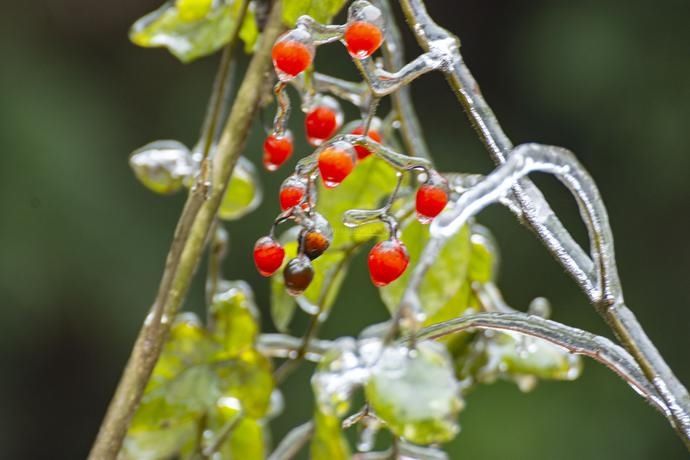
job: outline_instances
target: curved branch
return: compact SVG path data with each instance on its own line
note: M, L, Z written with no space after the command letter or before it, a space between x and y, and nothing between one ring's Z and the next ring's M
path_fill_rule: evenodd
M529 314L517 313L477 313L450 320L424 328L415 336L416 340L434 340L469 329L480 329L516 332L541 339L561 347L572 353L587 356L603 364L618 375L655 408L673 423L670 411L654 387L649 383L633 358L623 348L606 338L550 320Z
M451 65L443 69L449 84L464 107L482 141L497 164L506 162L513 145L503 131L494 114L482 96L478 84L465 64L459 50L459 40L452 34L437 25L429 15L422 0L400 0L406 18L421 47L427 51L434 49L446 52ZM532 230L588 296L593 293L596 282L604 289L614 291L618 289L616 272L604 271L609 263L615 268L615 262L611 251L609 260L600 261L600 267L595 270L594 263L574 240L551 209L538 188L528 178L522 178L512 188L513 199L520 206L509 206L520 220ZM672 412L678 432L690 450L690 394L673 373L644 331L636 318L623 302L622 295L611 296L606 292L597 299L590 299L597 310L637 362L648 380L653 384ZM408 302L415 302L414 292L408 296ZM600 277L591 278L596 271ZM608 280L602 280L600 276L607 276Z
M485 207L506 197L517 182L532 172L545 172L553 175L566 186L575 197L590 238L591 258L594 262L595 273L591 289L587 293L591 301L598 304L612 304L620 300L622 296L615 262L613 240L605 207L595 182L570 151L564 148L534 144L526 144L515 147L507 161L495 169L491 174L461 195L454 207L434 220L431 226L431 233L435 236L448 237L456 233L470 217L476 214Z

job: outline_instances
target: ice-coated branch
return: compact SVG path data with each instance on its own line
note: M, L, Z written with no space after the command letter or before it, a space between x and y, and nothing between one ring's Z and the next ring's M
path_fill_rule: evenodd
M537 144L524 144L515 148L508 158L507 162L496 168L491 174L461 195L453 207L433 221L431 228L431 236L446 239L459 231L469 218L475 215L487 206L509 196L513 185L529 174L538 171L552 174L568 188L575 198L590 238L591 257L594 262L594 273L587 273L588 296L591 302L598 304L617 302L622 295L614 258L613 240L608 222L608 217L596 184L570 151L562 148Z
M430 153L424 138L423 132L413 105L409 86L403 86L391 96L393 104L400 126L401 135L408 153L414 156L430 159ZM385 66L391 69L401 69L404 64L404 48L401 34L396 22L394 14L389 0L374 0L373 3L381 10L386 23L384 30L384 40L382 49Z
M317 167L319 155L324 150L334 143L341 141L345 141L353 145L362 146L385 161L395 169L399 171L409 171L414 169L418 169L427 171L433 169L431 161L424 158L404 155L385 145L373 141L363 136L348 134L333 137L327 142L318 147L313 153L301 159L297 164L294 172L299 175L307 175L314 171Z
M480 329L516 332L544 340L564 348L572 353L587 356L598 361L616 373L663 415L667 417L671 415L665 403L656 390L646 379L637 363L623 348L606 338L550 320L520 312L510 313L485 312L464 316L430 326L420 330L416 337L417 340L434 340L469 329Z
M314 431L314 425L312 421L305 422L307 423L299 425L288 432L268 458L268 460L289 460L295 457L313 435Z
M408 85L421 76L432 71L439 69L445 64L445 56L436 50L432 50L419 56L394 72L387 71L377 66L374 62L372 58L368 58L360 60L355 60L355 63L369 85L375 97L384 97L398 90L402 87Z
M528 178L523 178L512 186L513 201L519 206L510 206L522 222L536 234L555 258L589 296L596 292L593 288L595 281L602 287L599 298L591 300L624 346L636 360L646 377L655 387L671 411L678 432L690 450L690 397L687 390L673 373L644 331L632 312L625 306L622 295L614 296L607 295L618 289L616 272L605 271L609 264L615 268L615 261L611 252L609 260L592 261L575 241L551 209L538 188ZM421 47L426 51L436 49L446 53L451 65L443 70L450 85L461 102L481 139L497 165L506 162L514 146L503 131L494 114L482 96L478 84L465 64L459 50L460 42L455 36L435 23L428 13L422 0L399 0L406 18ZM608 278L591 279L593 272ZM408 301L415 301L414 295L408 295Z
M257 349L266 356L274 358L290 358L294 359L304 346L304 339L300 338L278 333L266 333L260 335L257 342ZM323 354L334 346L331 341L318 339L313 339L309 341L307 348L304 353L304 358L310 361L317 362L322 358Z

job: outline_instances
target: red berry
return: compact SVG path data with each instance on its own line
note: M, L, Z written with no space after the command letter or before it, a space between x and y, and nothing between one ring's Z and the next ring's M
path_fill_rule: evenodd
M350 143L339 141L328 146L319 154L318 161L318 166L324 185L328 188L333 188L340 184L350 173L354 167L354 151Z
M365 147L361 146L354 146L358 159L361 160L367 157L373 153ZM378 132L374 130L370 129L367 136L369 139L381 144L382 138ZM352 130L351 134L360 135L364 134L364 128L361 126Z
M283 273L285 285L288 293L295 296L300 294L305 291L313 279L314 273L311 262L308 257L303 254L301 254L289 261L284 270Z
M254 262L260 274L266 277L270 276L278 270L282 264L285 253L284 249L276 240L269 236L264 236L257 241L254 248Z
M281 188L279 197L281 210L285 211L292 208L300 203L305 194L305 190L297 187L284 187L286 188Z
M344 35L344 39L348 50L352 57L359 59L367 58L376 51L381 45L383 40L383 35L381 29L376 25L367 21L355 21L348 25Z
M423 223L429 223L435 217L443 211L448 201L448 193L443 183L439 184L423 184L418 190L416 196L416 211L418 220Z
M305 118L305 128L307 137L310 143L317 145L331 137L337 129L337 114L330 108L322 106L318 106L309 111Z
M292 155L293 149L293 142L291 133L287 131L281 136L272 133L265 139L263 147L264 150L263 163L266 169L270 171L275 171Z
M281 210L284 211L292 208L302 202L307 192L307 185L305 181L298 176L292 175L285 179L285 180L281 185L279 193L279 199Z
M274 45L272 51L272 58L275 69L278 76L281 81L288 81L304 71L312 62L314 52L309 33L301 29L295 29L288 32L278 39Z
M377 243L371 250L368 256L368 263L371 280L376 286L381 287L387 285L401 276L407 268L409 261L409 255L403 243L397 240L388 240Z

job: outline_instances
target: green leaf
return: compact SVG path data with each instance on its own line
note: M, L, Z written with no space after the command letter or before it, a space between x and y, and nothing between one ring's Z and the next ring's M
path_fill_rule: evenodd
M489 232L485 227L476 224L472 226L471 245L471 252L468 270L468 278L472 281L483 283L494 280L497 262L497 250L493 242L493 238Z
M164 195L171 194L181 189L186 178L193 174L193 163L190 151L184 144L174 140L159 140L147 144L136 150L130 155L129 164L138 180L150 190L156 193Z
M334 240L331 247L337 248L345 244L367 241L373 237L381 236L384 232L384 224L369 224L353 229L343 226L342 219L344 212L351 209L374 209L380 206L384 197L390 195L395 187L397 179L395 169L373 154L365 159L359 161L351 174L337 187L333 189L327 189L319 182L317 209L330 223L334 231Z
M470 258L470 237L468 227L464 227L446 243L436 260L423 279L419 289L419 296L423 310L429 318L444 312L441 310L447 306L457 308L451 302L466 281L467 271ZM414 270L421 253L429 239L429 231L427 226L413 220L403 229L401 239L407 247L410 257L410 263L404 274L396 281L380 289L382 299L391 313L395 312L407 286L410 275Z
M153 391L159 386L167 383L192 366L207 363L218 350L218 345L213 342L197 317L191 313L179 314L172 326L169 336L166 342L146 388L147 394Z
M303 15L308 15L312 17L317 21L324 24L329 23L331 20L345 4L345 0L284 0L283 19L286 25L290 27L294 26L298 18Z
M259 330L259 313L254 301L253 294L248 284L242 281L223 283L222 291L215 295L213 304L208 308L211 316L211 332L214 339L223 345L223 357L235 357L246 351L253 349Z
M418 344L416 350L410 350L404 347L388 347L371 370L371 376L365 387L365 395L370 406L378 417L384 421L391 432L413 443L424 445L449 441L460 431L457 422L457 414L462 407L462 401L459 396L459 385L455 378L452 363L444 347L438 343L426 341Z
M310 446L310 458L313 460L348 460L351 458L349 445L342 431L340 419L333 415L329 415L317 409L314 415L315 431Z
M235 459L262 459L266 458L266 450L265 429L261 421L253 418L243 417L239 422L232 432L229 439L229 445L230 455L222 458Z
M271 395L274 387L274 382L272 374L272 365L268 359L256 351L243 352L238 358L217 362L216 370L221 381L222 393L223 397L235 398L240 401L244 415L251 417L260 418L265 415L269 407Z
M252 163L244 157L240 157L236 165L218 211L218 216L224 220L235 220L244 216L257 208L261 202L262 198L262 192L261 187L256 169Z
M544 379L565 380L574 380L581 374L582 362L579 356L570 353L563 348L540 339L511 332L496 334L487 341L487 353L489 357L488 361L496 364L498 372L505 377L518 377L528 375Z
M240 1L219 2L217 7L212 8L208 0L170 0L157 9L136 21L130 29L130 40L138 46L147 47L165 47L182 62L188 63L200 57L212 54L230 41L239 11ZM246 48L252 50L258 33L253 13L249 9L240 30L240 36L245 42Z

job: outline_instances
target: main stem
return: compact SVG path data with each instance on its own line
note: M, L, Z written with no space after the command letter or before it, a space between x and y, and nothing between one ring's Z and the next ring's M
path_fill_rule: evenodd
M250 63L239 90L213 159L210 184L199 184L192 188L179 220L168 255L158 294L145 320L88 458L92 460L114 460L120 451L128 426L140 401L146 385L159 356L173 319L178 311L187 292L208 238L209 233L234 167L245 144L270 64L271 47L283 29L281 0L277 0L274 4L258 47Z
M512 190L522 210L521 219L539 238L585 292L623 345L635 359L648 380L653 384L671 411L675 426L689 450L690 440L684 432L690 425L690 397L687 390L673 373L644 331L634 315L620 298L612 298L604 288L600 298L592 298L591 260L575 242L553 213L535 185L529 179L524 179ZM513 148L513 144L503 131L493 112L482 96L476 81L462 59L457 38L436 24L428 14L422 0L399 0L405 15L421 47L426 51L442 43L452 55L452 63L444 71L449 84L464 107L482 141L497 164L504 163ZM447 45L453 40L454 46ZM539 208L539 215L534 211Z

